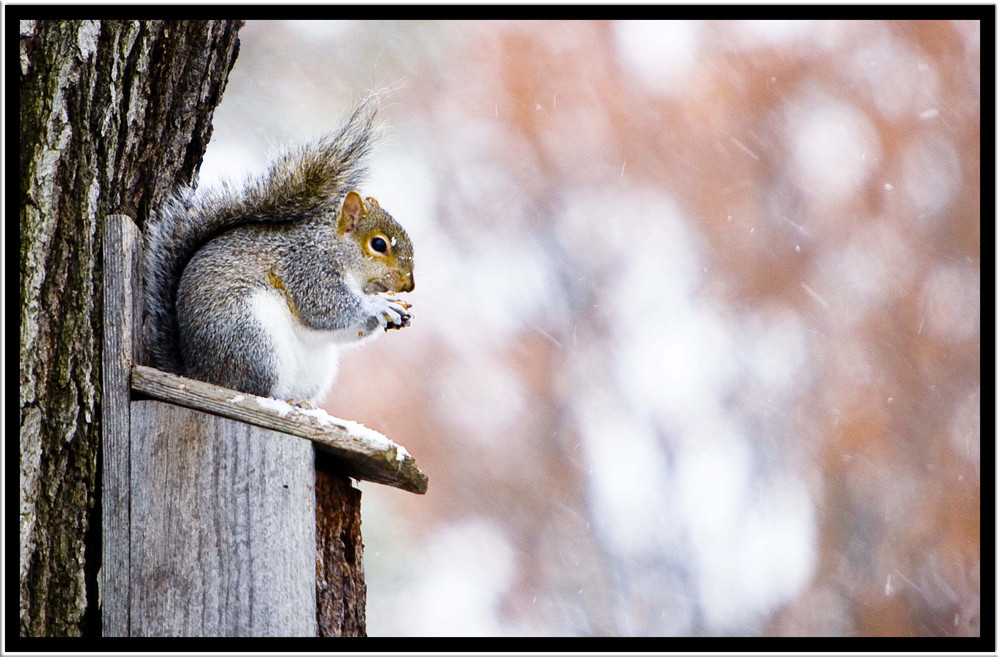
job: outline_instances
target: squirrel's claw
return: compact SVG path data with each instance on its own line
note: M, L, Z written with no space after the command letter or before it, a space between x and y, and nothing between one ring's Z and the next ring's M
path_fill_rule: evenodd
M401 306L405 310L412 308L412 304L410 304L406 301L402 299L396 298L391 292L386 294L387 299L389 300L391 304L395 304Z
M411 315L406 311L412 306L404 301L392 299L388 305L389 312L384 312L383 317L385 320L383 327L385 331L392 329L400 329L410 325Z

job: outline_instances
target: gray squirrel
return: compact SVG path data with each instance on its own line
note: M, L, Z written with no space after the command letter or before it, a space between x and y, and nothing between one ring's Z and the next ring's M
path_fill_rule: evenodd
M414 290L412 243L404 230L372 197L364 198L356 191L378 133L374 124L377 96L361 102L339 132L278 158L263 177L250 180L241 192L228 185L197 198L189 187L179 191L148 221L145 240L145 317L152 364L159 369L253 394L310 403L319 402L333 384L340 347L364 340L381 329L401 328L410 324L409 304L390 295Z

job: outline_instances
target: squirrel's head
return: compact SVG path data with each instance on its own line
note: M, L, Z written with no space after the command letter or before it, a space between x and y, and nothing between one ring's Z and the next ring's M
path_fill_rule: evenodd
M411 242L404 229L370 197L363 199L357 191L351 191L345 196L337 218L337 229L340 234L349 237L358 245L364 258L363 271L363 291L367 294L386 292L411 292L414 288L413 263L413 251Z

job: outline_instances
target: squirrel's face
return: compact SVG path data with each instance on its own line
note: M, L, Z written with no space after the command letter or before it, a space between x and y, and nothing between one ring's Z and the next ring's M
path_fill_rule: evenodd
M338 219L338 230L341 234L350 236L360 249L363 256L363 291L367 294L386 292L411 292L414 288L412 244L404 229L370 197L363 200L357 192L351 190L345 198Z

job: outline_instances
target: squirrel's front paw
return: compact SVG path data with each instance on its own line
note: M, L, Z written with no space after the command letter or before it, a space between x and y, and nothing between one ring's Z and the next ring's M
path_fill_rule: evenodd
M386 331L393 329L399 329L410 325L411 315L407 310L413 306L403 300L386 297L379 297L382 304L378 311L378 316L381 327Z

